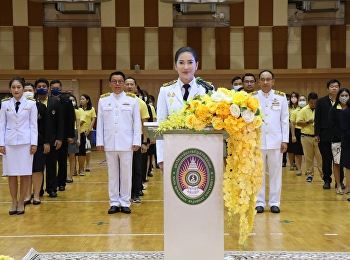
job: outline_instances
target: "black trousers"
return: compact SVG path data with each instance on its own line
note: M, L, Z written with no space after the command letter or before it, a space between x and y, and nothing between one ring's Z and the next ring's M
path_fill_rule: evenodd
M68 148L68 142L63 140L62 145L58 151L58 158L57 156L58 164L58 170L57 179L58 187L63 186L65 187L66 185L67 173L67 166Z
M46 189L47 193L53 192L51 191L57 192L57 178L56 174L57 170L56 162L57 164L58 151L55 146L52 146L51 145L49 154L46 155Z
M327 183L325 182L331 183L332 181L331 174L332 176L332 165L333 157L331 147L331 142L319 142L318 145L322 158L322 169L324 177L323 178L324 182Z
M147 168L148 153L147 152L145 153L141 153L141 167L142 177L142 181L145 182L147 178L148 169Z
M134 194L138 195L141 190L142 192L142 181L141 162L141 149L137 150L139 151L133 152L133 156L132 175L132 192L131 190L132 195Z

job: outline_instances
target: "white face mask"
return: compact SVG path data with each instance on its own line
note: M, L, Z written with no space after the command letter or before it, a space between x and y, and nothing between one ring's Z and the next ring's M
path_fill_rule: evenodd
M72 105L75 107L76 106L76 102L74 101L72 101Z
M34 98L34 92L23 92L23 95L28 99Z
M149 105L153 105L152 101L151 103L150 101Z
M299 101L298 104L300 107L305 107L306 105L306 101Z
M234 90L236 91L243 86L239 85L236 85L238 86L234 86Z
M346 104L349 99L349 97L345 96L340 96L339 99L340 103L345 104Z

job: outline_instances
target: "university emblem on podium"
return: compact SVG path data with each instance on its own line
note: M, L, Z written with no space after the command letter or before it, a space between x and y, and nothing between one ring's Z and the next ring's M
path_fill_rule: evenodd
M191 205L196 205L205 201L210 195L213 189L215 181L215 172L213 164L209 156L204 152L198 149L192 148L193 149L188 149L180 153L175 160L172 166L171 177L171 181L173 189L178 198L185 203Z

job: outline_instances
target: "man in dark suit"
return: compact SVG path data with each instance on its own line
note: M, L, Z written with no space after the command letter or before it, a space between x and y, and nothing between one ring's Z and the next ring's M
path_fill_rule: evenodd
M57 161L58 151L62 145L63 135L63 118L62 105L58 100L48 96L49 82L44 78L38 78L35 83L35 87L37 88L38 100L42 103L47 107L49 113L50 129L51 133L49 134L50 138L50 151L46 158L46 191L51 198L57 197L57 179L56 175L57 169L56 163Z
M67 166L68 148L68 144L73 142L75 135L74 131L75 113L71 100L66 98L62 97L61 93L62 89L62 84L60 80L56 79L50 82L50 89L51 97L55 98L55 99L59 100L62 106L64 120L63 135L62 145L58 152L58 165L57 184L60 192L65 190L67 176Z
M323 97L318 99L316 103L314 123L315 140L318 142L319 149L322 157L322 164L323 178L324 182L323 189L330 189L330 184L332 181L331 174L332 176L332 163L333 157L331 149L332 131L328 119L329 111L335 100L338 92L340 88L340 83L337 79L332 79L327 82L327 90L328 94Z

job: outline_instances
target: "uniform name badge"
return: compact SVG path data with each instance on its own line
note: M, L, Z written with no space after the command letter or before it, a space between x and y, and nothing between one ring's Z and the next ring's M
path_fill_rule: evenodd
M276 98L275 97L272 101L271 109L275 109L280 106L280 103L278 99Z

